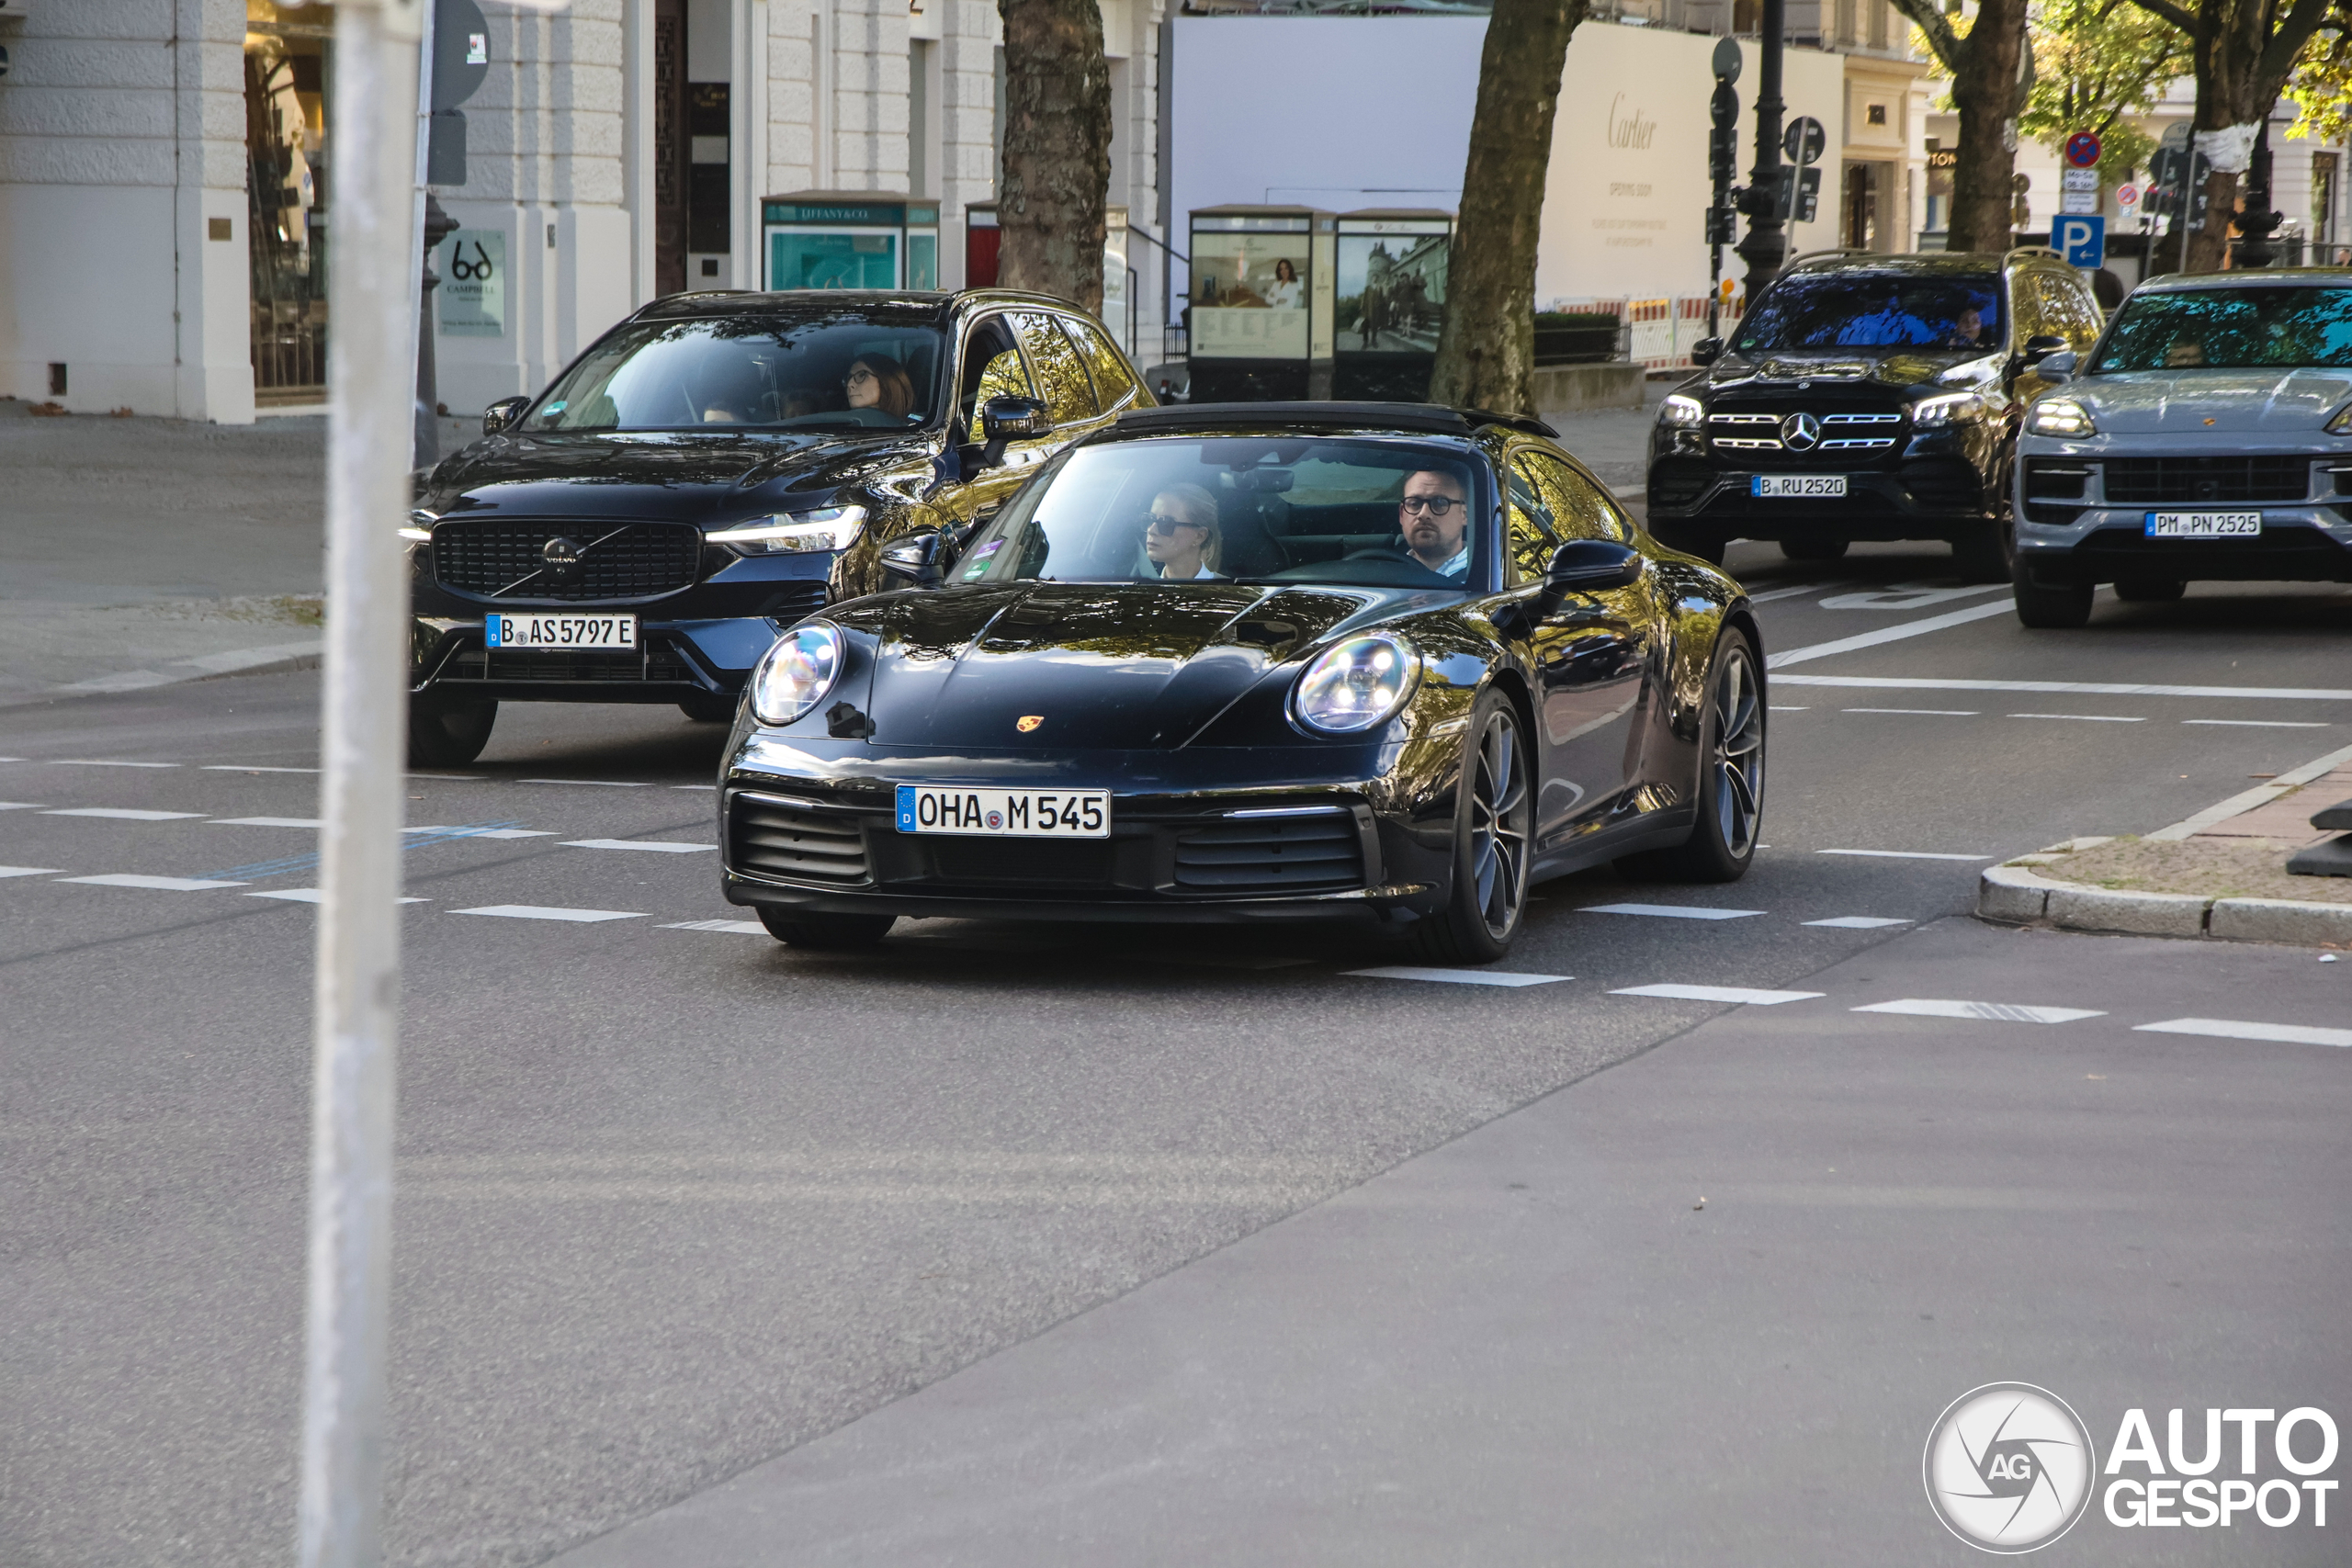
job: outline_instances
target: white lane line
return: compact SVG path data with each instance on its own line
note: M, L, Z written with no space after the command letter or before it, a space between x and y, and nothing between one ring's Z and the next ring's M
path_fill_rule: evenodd
M1609 994L1615 995L1769 1006L1820 998L1826 993L1702 986L1667 983L1611 990Z
M202 766L201 771L226 771L254 773L315 774L321 771L316 768L237 764L213 764Z
M1990 855L1924 852L1910 852L1867 849L1824 849L1815 852L1819 854L1860 857L1914 859L1962 862L1981 862L1997 858Z
M1621 915L1710 920L1725 920L1760 916L1764 911L1744 909L1659 905L1642 903L1619 903L1599 906L1584 907L1579 912L1605 913Z
M1776 713L1810 711L1808 707L1801 705L1792 705L1774 704L1770 705L1770 711Z
M42 868L20 866L0 866L0 879L31 876L58 874L62 868Z
M412 773L405 774L406 778L445 782L484 782L488 775L471 775Z
M1570 980L1573 976L1532 974L1394 965L1342 972L1350 976L1457 984L1483 985L1510 987L1521 987Z
M406 828L401 830L412 834L438 833L457 837L478 838L506 840L539 837L553 836L555 830L535 830L514 829L478 829L444 825L424 825Z
M641 782L593 780L585 779L525 778L514 781L519 784L533 784L578 785L600 787L651 787L650 784Z
M2009 692L2044 694L2352 701L2352 689L2257 687L2029 681L1950 678L1847 676L1793 674L1778 679L1777 684L1826 686L1855 689Z
M1831 641L1769 654L1766 662L1768 671L1794 664L1909 638L2013 612L2012 601L2006 599Z
M0 763L7 763L23 762L29 760L18 757L0 757Z
M97 886L155 890L187 891L244 886L249 885L242 881L180 878L125 874L110 874L98 875L58 878L60 882Z
M157 821L201 818L201 813L163 811L131 808L84 807L46 809L41 814L72 817L144 821Z
M2185 725L2223 727L2313 728L2332 727L2324 721L2268 721L2192 718L2180 721Z
M253 892L245 896L250 897L311 904L317 904L322 902L322 892L316 888L292 888ZM403 904L424 903L430 900L414 897L402 897L397 901Z
M2136 1026L2134 1031L2266 1042L2352 1047L2352 1030L2274 1024L2200 1018L2179 1018Z
M1860 916L1843 916L1833 918L1802 922L1805 927L1863 930L1879 929L1915 923L1907 919Z
M711 792L716 792L719 786L713 784L684 784L669 786L676 790Z
M1840 710L1847 713L1948 716L1978 716L1978 710L1947 710L1915 708L1871 707L1850 707Z
M638 912L521 905L499 905L456 910L455 913L528 919L537 919L585 923L630 919L647 918L642 912Z
M707 919L702 920L667 923L656 929L668 929L763 936L769 934L763 924L755 920Z
M212 824L315 829L322 826L320 819L312 819L270 817L254 817L237 818L211 818Z
M1855 1012L2048 1024L2105 1015L2096 1010L1963 1000L1904 998L1853 1008Z
M0 802L0 811L29 809L41 809L41 803Z
M52 760L49 765L70 765L147 769L171 769L182 765L175 762L132 761L129 761L69 759L65 760Z
M1751 605L1822 591L1828 591L1848 586L1845 581L1812 583L1784 587L1748 595Z
M625 840L610 839L595 839L584 840L565 840L562 847L579 847L605 850L640 851L671 853L682 853L715 851L717 846L713 844L652 840Z
M2143 716L2041 713L2013 713L2007 716L2011 718L2064 720L2094 722L2138 723L2146 721Z

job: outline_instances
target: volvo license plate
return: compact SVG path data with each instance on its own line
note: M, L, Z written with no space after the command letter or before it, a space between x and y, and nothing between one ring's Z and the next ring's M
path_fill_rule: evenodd
M1847 475L1756 475L1751 479L1751 495L1759 498L1843 498L1847 493Z
M488 615L485 621L485 644L488 649L505 650L639 650L639 619L632 615L583 615L544 614Z
M2144 514L2143 536L2154 538L2215 538L2258 537L2262 531L2262 514L2257 512L2150 512Z
M900 784L895 789L897 827L903 833L1107 839L1110 831L1110 794L1106 791L1056 791L968 789Z

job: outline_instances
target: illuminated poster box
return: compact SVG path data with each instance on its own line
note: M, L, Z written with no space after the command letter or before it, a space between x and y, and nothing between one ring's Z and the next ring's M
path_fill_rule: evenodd
M1225 205L1191 213L1189 336L1192 397L1199 401L1329 399L1332 387L1334 215L1309 208Z
M765 198L762 206L765 288L772 289L936 289L939 286L939 204L868 192L808 191Z
M1336 238L1334 396L1343 400L1425 401L1444 317L1453 214L1438 209L1366 209L1339 215Z

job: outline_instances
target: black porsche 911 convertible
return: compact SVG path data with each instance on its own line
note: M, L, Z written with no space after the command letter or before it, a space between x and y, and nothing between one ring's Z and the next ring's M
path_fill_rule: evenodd
M1761 639L1741 589L1721 571L1649 539L1539 422L1413 404L1201 405L1135 411L1044 465L995 517L966 537L945 515L891 547L886 563L909 587L838 604L788 629L753 671L727 751L720 793L724 892L787 943L836 949L879 941L897 917L1361 921L1441 962L1492 962L1512 942L1532 882L1609 861L1646 877L1727 882L1751 863L1763 797L1766 711Z

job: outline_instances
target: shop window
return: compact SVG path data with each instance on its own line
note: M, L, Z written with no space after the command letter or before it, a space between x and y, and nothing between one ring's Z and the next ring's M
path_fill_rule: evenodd
M323 3L295 6L268 0L248 0L244 46L251 344L256 399L266 404L322 400L326 382L328 220L332 186L328 96L334 8Z

